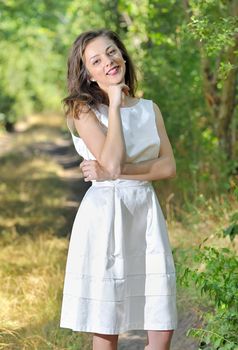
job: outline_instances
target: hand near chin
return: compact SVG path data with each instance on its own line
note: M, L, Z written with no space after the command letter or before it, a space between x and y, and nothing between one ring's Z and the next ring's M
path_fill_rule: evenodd
M125 95L129 96L129 92L130 88L123 82L119 83L110 85L108 89L109 105L110 106L117 108L115 107L121 107L119 106L124 105L124 101Z
M81 168L83 175L85 183L86 182L94 180L101 181L108 180L112 180L112 177L110 173L104 168L99 164L97 160L83 160L80 164L80 168Z

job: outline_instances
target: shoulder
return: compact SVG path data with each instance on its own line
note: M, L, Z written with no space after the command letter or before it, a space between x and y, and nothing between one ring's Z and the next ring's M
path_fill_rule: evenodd
M75 126L81 126L85 124L92 123L98 123L98 116L97 109L94 108L86 104L81 105L77 106L77 107L74 112L74 118L73 118Z
M141 98L141 99L145 104L150 105L153 107L154 111L159 117L163 119L162 114L158 105L159 104L156 104L153 100L149 99Z
M73 117L74 121L80 121L85 119L93 113L90 107L86 104L80 103L76 103L78 104L75 104L73 112Z
M142 101L147 111L149 111L151 114L151 111L155 113L153 113L156 123L156 127L157 125L158 130L161 130L165 128L165 126L162 114L160 109L158 105L153 100L149 99L141 98L140 100Z
M162 114L160 109L158 105L159 104L156 104L153 100L149 99L142 98L139 100L143 101L144 105L148 106L146 107L148 108L152 108L154 112L155 116L156 122L163 125L164 123Z
M162 127L164 126L164 120L160 109L157 103L156 103L152 100L144 99L145 101L149 101L146 103L150 103L153 109L155 116L155 118L157 126Z
M74 128L77 132L79 136L84 134L87 133L87 130L93 130L100 125L99 118L96 110L88 105L84 104L84 105L77 106L77 108L75 108L73 117L70 119L72 119L71 126L73 123Z

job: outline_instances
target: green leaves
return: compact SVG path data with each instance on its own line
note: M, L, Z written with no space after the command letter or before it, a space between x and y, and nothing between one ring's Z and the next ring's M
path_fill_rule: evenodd
M230 16L223 18L221 13L217 19L214 15L201 14L197 16L193 15L189 24L188 25L188 29L193 37L197 39L204 44L206 51L209 56L217 54L222 49L227 46L233 45L235 40L234 35L237 31L238 25L238 18Z
M81 32L90 28L106 27L115 30L119 33L132 57L139 75L139 83L138 96L151 99L159 105L165 121L166 127L175 155L179 180L170 182L171 192L176 192L177 204L184 207L202 202L199 194L204 195L204 202L222 192L228 192L228 176L237 172L237 163L233 159L232 166L228 166L225 151L220 148L221 136L216 133L219 119L218 111L226 111L225 104L233 107L237 98L228 102L226 97L221 104L221 97L223 93L224 79L237 70L237 64L226 57L227 47L233 43L233 34L237 32L237 19L230 11L230 5L235 1L208 0L204 1L149 0L133 1L128 0L112 1L107 0L95 1L90 0L72 1L61 0L17 1L3 0L0 4L0 96L0 119L4 122L15 122L25 115L43 110L62 110L60 101L66 94L66 76L68 52L74 40ZM235 135L236 122L230 124L231 134ZM233 148L234 159L238 148ZM205 70L201 69L205 59ZM235 140L234 136L226 139ZM229 116L228 121L235 118Z
M223 229L223 237L229 236L227 237L229 237L231 241L233 241L235 237L238 233L238 212L235 212L231 217L230 222L231 220L231 224L225 229Z
M205 246L195 249L190 257L194 263L189 262L189 267L185 265L179 272L179 282L184 286L188 286L193 283L199 290L202 295L206 295L210 298L212 309L205 311L203 315L203 328L193 328L188 331L187 335L199 338L202 344L200 349L212 350L225 349L235 350L238 346L237 338L238 328L238 260L236 254L227 248L217 248ZM184 265L188 258L184 259Z

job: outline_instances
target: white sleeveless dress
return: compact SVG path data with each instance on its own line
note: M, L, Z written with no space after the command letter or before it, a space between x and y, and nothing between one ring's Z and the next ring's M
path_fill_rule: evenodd
M92 332L104 334L117 334L132 330L168 330L177 328L176 287L176 273L165 220L158 200L150 181L117 179L104 181L92 181L92 185L87 191L80 205L73 224L68 253L65 275L60 327L69 328L75 331ZM138 162L158 157L160 145L160 141L156 126L155 116L152 100L140 99L134 107L122 107L120 111L127 153L127 162ZM70 125L68 123L76 150L85 159L96 159L87 148L82 139L74 135ZM108 109L107 105L100 105L100 112L95 112L101 123L108 127Z

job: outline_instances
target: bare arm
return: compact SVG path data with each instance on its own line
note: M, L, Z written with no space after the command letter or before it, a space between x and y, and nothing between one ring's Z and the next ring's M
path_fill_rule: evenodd
M126 150L124 138L120 113L120 108L122 89L125 85L124 84L112 85L109 92L109 100L110 100L108 120L108 130L106 135L104 131L93 111L80 112L79 119L74 119L75 126L80 136L83 140L92 154L94 155L100 166L105 168L105 169L111 176L114 180L119 175L124 164L126 155Z
M161 143L160 144L160 150L159 157L154 159L140 162L136 163L125 163L121 173L118 178L128 179L147 180L147 181L164 179L171 178L176 176L176 163L174 157L173 152L165 127L162 115L158 106L154 102L154 109L156 117L156 124Z
M125 164L122 174L119 175L118 178L125 179L145 180L149 181L156 180L160 180L168 178L172 178L175 177L176 172L172 169L170 161L166 157L164 158L160 157L155 159L137 163L131 164Z
M160 111L158 106L154 103L154 107L156 118L156 124L159 136L160 136L160 150L159 157L154 159L143 161L136 163L124 163L121 173L116 178L125 179L145 180L149 181L176 177L176 165L172 149L165 127L162 115ZM105 169L98 164L97 162L93 161L83 161L80 166L83 171L85 177L85 181L90 181L90 178L87 178L88 174L93 174L93 179L100 180L105 180L112 179Z

